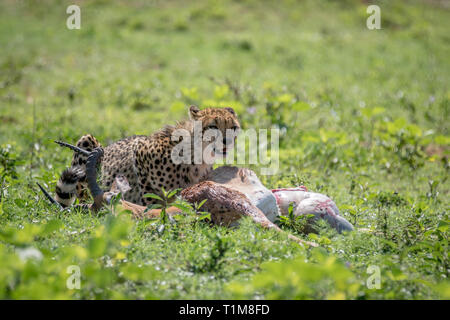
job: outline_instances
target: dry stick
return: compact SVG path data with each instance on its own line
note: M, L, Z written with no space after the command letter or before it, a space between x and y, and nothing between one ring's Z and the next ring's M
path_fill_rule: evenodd
M34 101L33 100L33 104L32 123L32 137L31 146L30 159L29 176L30 180L32 177L33 166L34 158L34 149L35 145L36 127L36 106Z
M82 154L86 156L90 156L91 154L92 153L88 151L76 146L60 141L55 140L54 142L63 147L66 147L74 151Z
M57 205L62 211L63 207L46 191L39 183L38 183L36 181L36 183L45 196L51 203Z

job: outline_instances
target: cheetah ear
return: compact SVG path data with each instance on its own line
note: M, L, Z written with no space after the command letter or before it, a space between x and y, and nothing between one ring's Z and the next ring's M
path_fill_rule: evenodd
M229 107L225 107L224 109L228 111L232 114L236 116L236 114L233 108Z
M189 116L191 120L196 120L198 118L200 111L198 107L193 105L189 107Z

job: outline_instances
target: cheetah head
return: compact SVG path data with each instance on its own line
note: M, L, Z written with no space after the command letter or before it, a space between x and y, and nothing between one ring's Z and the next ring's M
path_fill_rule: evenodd
M189 115L191 120L197 121L201 122L203 139L203 150L209 147L211 152L210 156L214 158L217 157L225 157L228 151L233 149L236 138L240 130L240 125L236 114L232 107L218 108L206 108L201 110L195 106L191 106L189 109Z

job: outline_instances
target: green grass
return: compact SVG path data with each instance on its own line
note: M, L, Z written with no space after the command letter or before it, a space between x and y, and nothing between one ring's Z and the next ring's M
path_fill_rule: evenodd
M440 1L376 1L381 8L382 30L366 29L366 5L364 1L198 1L188 5L183 1L74 1L81 6L81 30L67 30L65 9L73 1L7 1L0 3L0 298L156 298L173 299L272 298L423 299L450 298L448 237L449 215L449 149L450 11ZM160 230L161 221L131 221L126 213L115 218L106 210L97 216L81 212L60 212L48 204L36 187L36 180L53 190L60 172L69 164L71 153L54 145L53 139L74 142L83 134L92 133L105 145L117 139L134 134L149 134L166 124L187 117L186 105L231 105L237 110L244 128L268 128L275 125L286 130L280 138L280 173L260 178L268 188L303 185L334 198L343 216L361 230L342 236L323 224L318 235L298 235L321 243L321 249L304 249L280 235L260 229L244 218L240 227L233 230L209 225L190 215ZM81 270L81 290L68 290L66 285L68 265L78 265ZM379 266L381 273L381 290L366 287L368 266ZM35 248L38 259L21 259L26 248ZM290 232L298 234L295 221L283 227Z

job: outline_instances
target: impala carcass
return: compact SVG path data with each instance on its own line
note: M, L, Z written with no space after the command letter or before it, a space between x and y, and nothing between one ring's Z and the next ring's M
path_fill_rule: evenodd
M256 223L265 228L283 232L274 222L282 215L287 215L292 202L295 215L311 214L318 219L324 219L340 232L353 230L352 225L342 217L333 201L322 194L308 192L305 187L269 190L261 182L253 171L249 169L230 166L222 166L212 171L205 180L182 190L180 196L185 200L191 203L199 203L206 200L203 209L211 213L211 219L213 223L225 226L236 226L241 216L249 216ZM128 183L123 176L117 176L110 191L104 192L98 185L96 180L97 176L96 165L98 160L102 155L102 149L96 149L89 154L86 166L86 178L89 189L94 199L94 203L89 208L95 211L100 209L105 203L109 203L114 195L123 194L130 190ZM159 216L161 209L148 210L147 207L121 200L121 206L125 209L131 211L136 218L153 217ZM292 235L287 236L298 243L316 246L316 244L302 240ZM169 215L182 213L180 209L175 207L170 207L166 210ZM77 152L85 152L82 149L64 144Z

